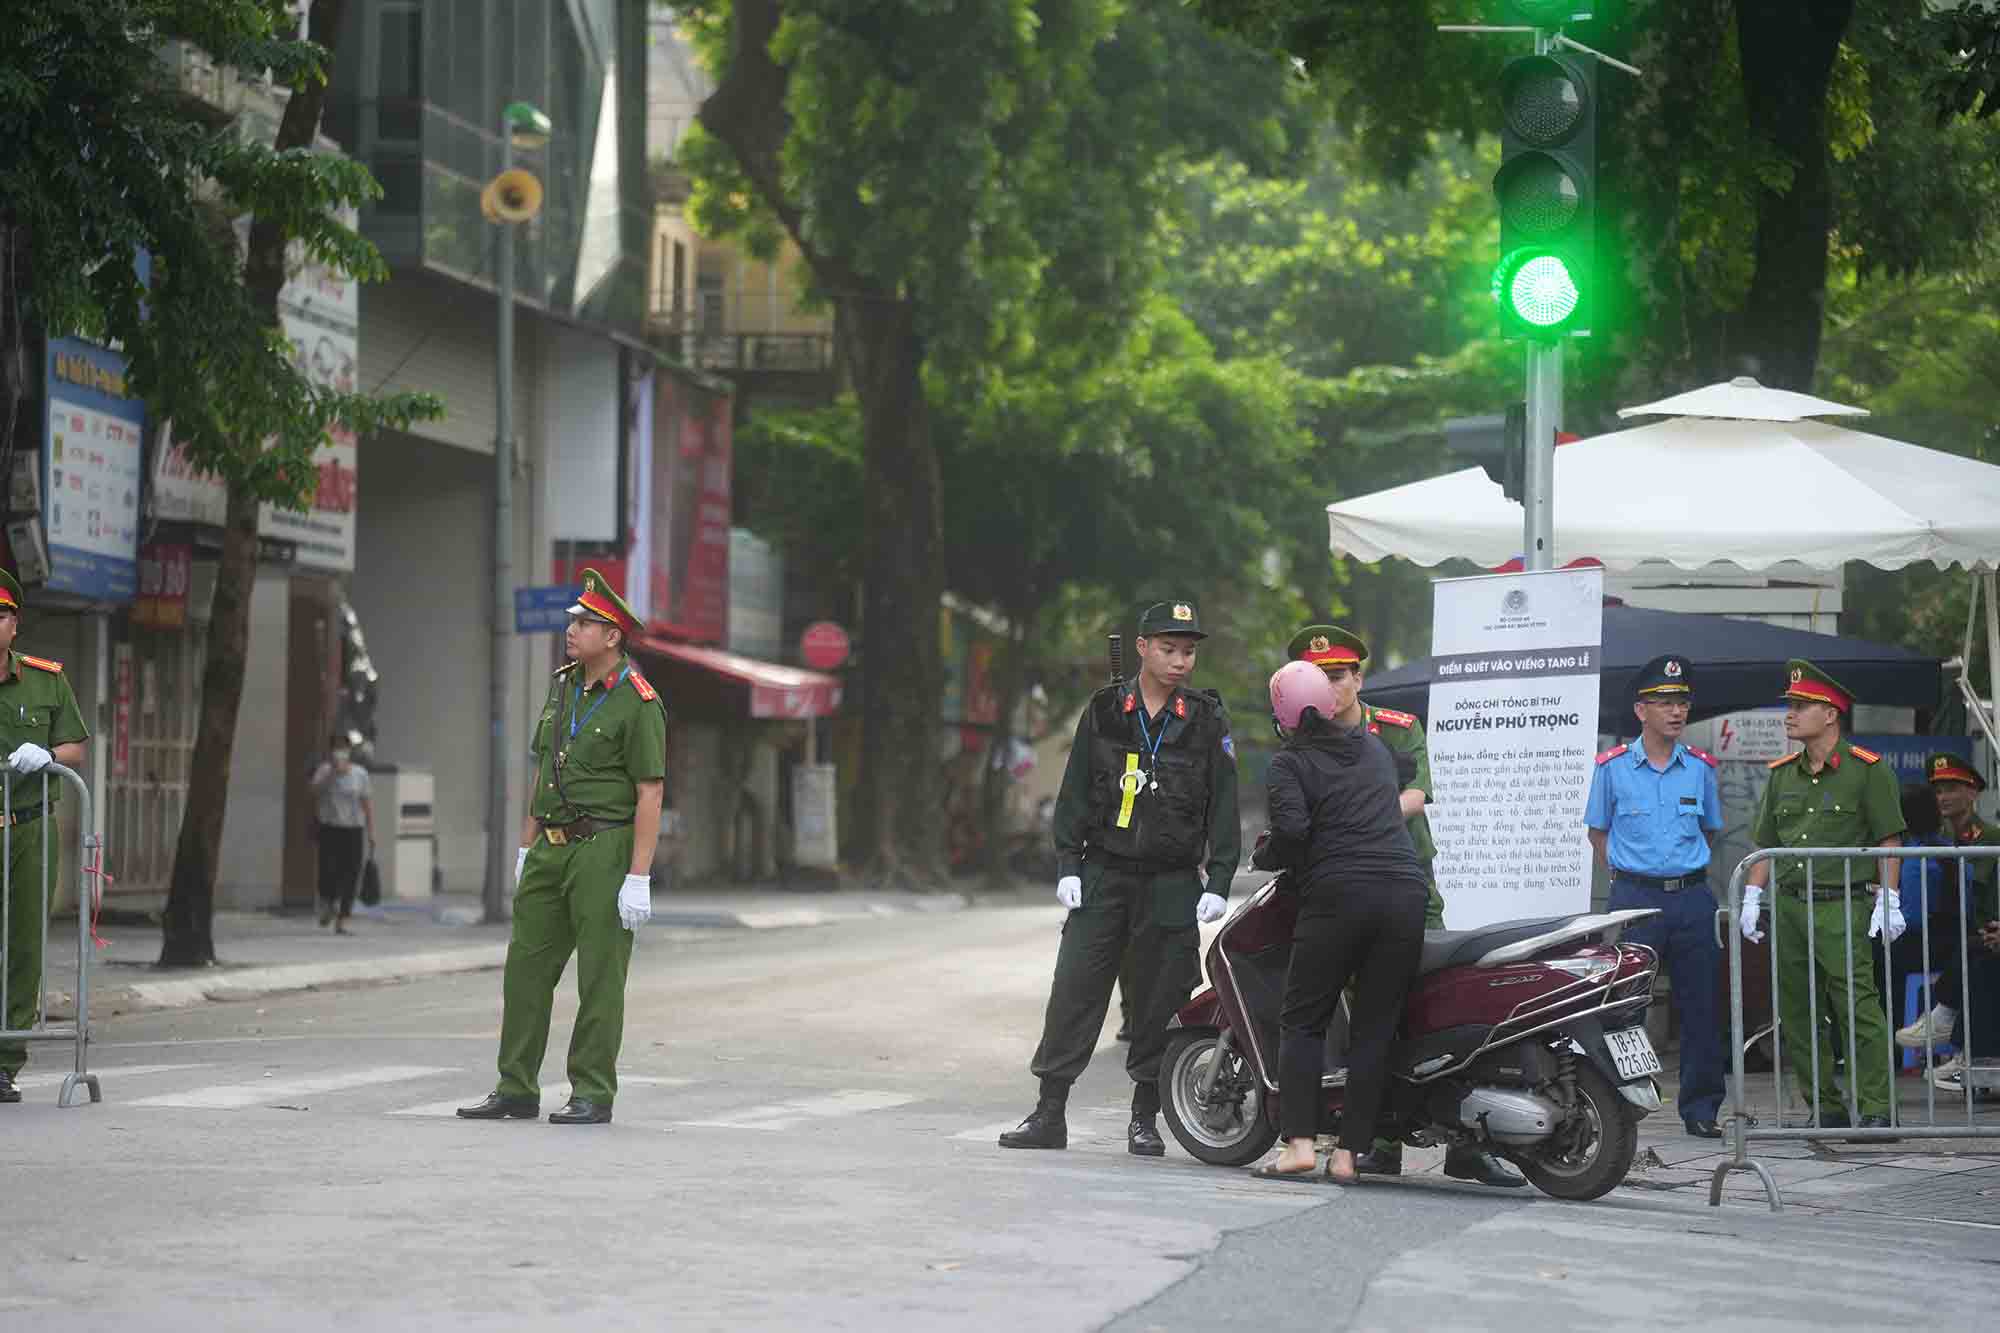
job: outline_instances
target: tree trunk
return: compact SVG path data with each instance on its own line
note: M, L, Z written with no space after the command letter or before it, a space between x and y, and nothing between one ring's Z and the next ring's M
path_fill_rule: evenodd
M923 351L911 303L882 295L849 293L839 299L851 331L850 347L864 429L864 593L861 685L863 723L859 823L871 874L907 887L925 887L945 878L935 768L938 755L941 672L938 619L944 589L940 469L932 441L922 381Z
M244 487L230 485L222 554L208 629L197 738L162 928L161 967L200 966L216 962L212 925L215 887L230 780L230 766L246 669L251 603L257 565L259 500ZM245 282L253 301L279 327L278 297L284 282L287 234L272 221L253 222L246 255ZM290 94L273 145L278 151L311 147L317 137L325 101L325 82L309 80ZM312 0L308 36L327 50L329 69L344 0Z
M1788 188L1765 185L1758 190L1754 277L1743 311L1733 322L1732 350L1738 363L1769 386L1809 392L1819 352L1824 315L1828 244L1833 210L1826 102L1834 61L1853 12L1853 0L1806 0L1784 5L1737 0L1736 12L1751 136L1775 149L1794 169Z

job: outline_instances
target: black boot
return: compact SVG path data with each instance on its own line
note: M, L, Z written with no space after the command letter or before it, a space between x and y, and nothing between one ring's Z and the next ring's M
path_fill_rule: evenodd
M1134 1155L1153 1157L1164 1157L1165 1149L1164 1142L1157 1130L1153 1116L1135 1116L1128 1123L1128 1152Z
M1000 1133L998 1139L999 1147L1015 1149L1065 1149L1067 1145L1067 1133L1064 1102L1045 1096L1039 1099L1035 1109L1016 1129Z
M1450 1178L1470 1181L1493 1187L1520 1187L1526 1184L1524 1177L1514 1171L1494 1154L1469 1145L1449 1147L1444 1166L1444 1173Z

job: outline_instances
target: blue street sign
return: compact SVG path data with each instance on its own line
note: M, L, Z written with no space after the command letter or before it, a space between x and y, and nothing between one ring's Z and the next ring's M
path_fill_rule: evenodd
M559 632L567 627L569 606L574 604L580 591L578 585L566 584L515 588L516 633L527 634Z

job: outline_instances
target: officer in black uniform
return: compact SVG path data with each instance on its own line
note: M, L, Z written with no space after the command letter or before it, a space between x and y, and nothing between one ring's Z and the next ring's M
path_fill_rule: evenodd
M1017 1129L999 1135L1006 1148L1066 1148L1065 1106L1070 1086L1086 1067L1102 1029L1122 956L1131 948L1133 1023L1126 1065L1134 1084L1127 1149L1138 1156L1161 1156L1165 1148L1155 1124L1160 1105L1158 1075L1169 1020L1199 980L1198 925L1220 919L1240 854L1236 770L1228 717L1217 693L1186 688L1203 634L1192 602L1161 602L1145 610L1138 627L1139 675L1096 691L1080 719L1056 805L1052 829L1059 863L1058 901L1068 907L1041 1039L1030 1067L1041 1083L1038 1105Z

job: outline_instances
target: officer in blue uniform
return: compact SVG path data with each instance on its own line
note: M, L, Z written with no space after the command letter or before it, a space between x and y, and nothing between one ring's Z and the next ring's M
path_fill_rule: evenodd
M1693 668L1686 658L1668 653L1640 669L1632 687L1640 738L1598 756L1585 816L1590 841L1611 875L1610 909L1657 908L1663 914L1629 927L1622 939L1654 949L1672 976L1672 999L1681 1030L1679 1112L1691 1136L1721 1138L1716 1120L1724 1090L1724 1047L1717 996L1721 952L1715 940L1715 901L1706 877L1714 837L1722 828L1715 758L1682 742L1692 703Z

